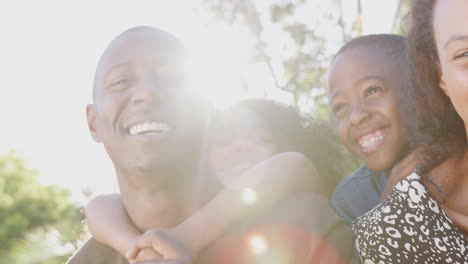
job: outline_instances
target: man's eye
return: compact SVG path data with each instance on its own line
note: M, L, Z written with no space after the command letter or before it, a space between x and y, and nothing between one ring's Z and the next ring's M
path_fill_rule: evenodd
M127 88L131 82L131 79L125 78L120 78L122 79L117 79L111 82L110 81L109 88L112 90L123 90Z
M372 86L368 87L365 91L365 96L366 98L374 94L381 92L383 89L382 87L378 86Z
M113 87L119 85L124 85L129 83L131 81L127 79L119 79L117 80L116 80L112 82L111 82L110 86Z

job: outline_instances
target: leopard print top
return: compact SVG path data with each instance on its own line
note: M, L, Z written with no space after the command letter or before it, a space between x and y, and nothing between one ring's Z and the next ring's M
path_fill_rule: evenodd
M431 196L420 180L420 175L413 173L396 184L387 199L364 215L356 219L352 224L352 229L355 236L355 246L363 264L413 263L439 263L468 264L468 243L463 234L448 217L438 204Z

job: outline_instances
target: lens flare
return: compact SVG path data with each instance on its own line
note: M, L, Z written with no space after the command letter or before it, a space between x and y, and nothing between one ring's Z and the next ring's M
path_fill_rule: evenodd
M258 234L253 234L255 235L250 236L248 240L249 247L253 254L258 255L262 254L266 251L268 246L267 243L266 239L262 236Z
M241 195L242 199L245 204L250 205L254 204L257 200L257 195L255 191L249 188L244 188Z

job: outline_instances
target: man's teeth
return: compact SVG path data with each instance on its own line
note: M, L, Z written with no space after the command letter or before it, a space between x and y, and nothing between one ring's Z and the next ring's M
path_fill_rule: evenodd
M153 122L143 122L145 123L141 123L131 126L129 130L130 135L134 136L135 135L150 133L155 133L153 134L159 133L163 133L168 131L171 129L169 125L165 123Z

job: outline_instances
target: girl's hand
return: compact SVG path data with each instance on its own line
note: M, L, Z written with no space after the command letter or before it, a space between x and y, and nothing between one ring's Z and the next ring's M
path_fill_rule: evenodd
M163 260L163 258L161 254L160 254L152 248L148 248L143 248L139 250L135 258L131 260L130 261L129 259L130 263L135 263L145 261Z
M187 264L191 263L192 257L187 250L186 250L174 239L170 236L168 231L163 230L159 229L155 229L149 231L138 237L136 239L133 245L127 253L126 258L135 263L140 253L144 249L150 248L160 254L161 258L153 260L155 261L147 262L146 261L143 263L153 264L162 263L167 264L171 263L178 264Z
M393 188L399 181L408 176L412 173L420 161L421 154L423 154L424 149L420 147L416 149L410 153L403 159L396 164L392 169L388 178L388 182L384 190L381 195L381 201L385 200L391 192Z

